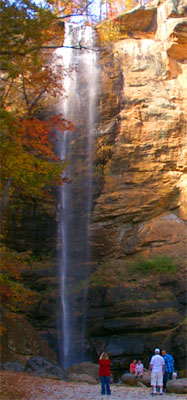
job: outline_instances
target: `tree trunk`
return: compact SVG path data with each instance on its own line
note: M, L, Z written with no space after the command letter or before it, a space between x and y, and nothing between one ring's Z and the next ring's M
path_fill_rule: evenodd
M6 207L7 203L9 189L12 181L12 178L8 178L8 180L6 184L5 190L2 197L1 206L1 211L0 222L2 222L3 214L4 211Z

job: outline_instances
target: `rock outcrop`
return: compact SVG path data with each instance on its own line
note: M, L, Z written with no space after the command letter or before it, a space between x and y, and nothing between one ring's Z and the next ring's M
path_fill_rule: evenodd
M176 368L181 369L185 368L185 360L180 351L185 342L186 326L184 319L186 296L185 270L186 254L187 181L185 175L186 170L187 96L187 11L184 1L168 0L158 6L149 2L144 8L138 7L119 16L121 36L121 40L114 43L101 59L100 109L100 123L95 145L96 183L91 239L93 252L94 269L90 279L88 322L88 338L91 354L96 357L103 348L107 350L112 358L113 367L117 369L128 369L131 358L143 358L144 364L148 364L155 345L172 352L176 360ZM139 258L155 260L155 266L149 271L137 267ZM174 262L177 268L158 266L158 259L163 255Z
M14 362L13 371L15 367L15 363L20 363L24 367L29 359L33 356L41 356L45 357L50 361L57 364L57 358L56 353L52 351L47 342L40 337L37 332L25 319L18 315L13 313L7 313L2 315L1 322L2 327L1 344L1 363L10 368L10 362Z
M143 376L141 377L134 377L136 376L130 373L124 373L121 377L121 381L125 384L132 386L142 386L140 385L148 386L149 388L150 384L150 376L148 371L145 371Z
M42 377L49 379L54 379L67 380L68 376L65 370L56 365L43 357L37 356L33 357L31 357L27 362L25 367L25 371L37 376Z
M84 382L90 384L97 384L97 382L95 378L89 375L85 374L83 374L71 373L69 376L69 381L74 382Z
M99 382L99 365L91 362L82 362L82 363L74 365L70 367L66 370L70 379L70 380L74 378L79 379L76 377L80 377L83 376L83 381L87 375L88 376L92 378L92 384L95 380L95 384Z
M171 393L183 394L187 394L187 378L182 378L184 379L174 379L170 381L168 381L167 386L168 392Z

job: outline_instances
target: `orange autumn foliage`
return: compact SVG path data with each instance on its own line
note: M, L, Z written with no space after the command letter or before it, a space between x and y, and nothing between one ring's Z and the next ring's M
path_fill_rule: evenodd
M59 159L54 152L55 130L62 133L66 130L73 130L73 125L64 119L62 115L52 116L52 110L57 98L63 94L63 65L53 66L53 46L62 45L64 32L63 25L59 25L53 1L42 5L37 5L31 0L1 0L2 11L1 22L1 52L0 56L2 73L1 78L1 90L2 106L0 110L1 124L1 153L2 211L7 207L8 200L14 193L38 198L50 193L52 187L63 184L62 174L66 164Z
M6 229L6 219L8 215L9 198L12 208L16 198L28 198L32 200L41 199L45 201L46 197L50 195L56 185L62 185L64 181L62 175L67 163L60 160L54 151L54 147L56 138L55 133L57 129L59 137L67 130L73 130L73 124L65 120L63 115L52 115L59 96L63 96L63 66L57 64L54 69L53 58L55 48L63 45L64 29L63 23L58 23L66 15L81 9L78 0L60 2L61 12L57 9L55 1L51 0L38 4L31 0L0 0L1 8L1 20L0 29L1 41L0 64L1 71L0 78L1 104L0 112L1 124L1 168L0 172L1 184L1 202L3 225ZM2 245L1 254L2 269L0 277L1 281L1 305L12 311L23 310L24 306L33 300L33 293L24 287L21 277L22 268L29 268L28 258L9 249Z
M21 310L25 307L34 302L37 301L37 297L36 293L25 287L21 275L21 271L26 268L29 268L28 259L29 261L29 252L21 253L11 250L4 246L1 246L1 270L0 274L1 294L1 300L0 307L8 310L14 312Z
M2 124L1 143L1 174L2 190L6 190L7 181L11 180L11 184L9 190L10 197L14 192L29 196L32 198L45 196L50 193L52 186L63 184L62 172L67 163L61 161L55 154L53 150L53 144L52 140L55 136L54 129L58 128L62 135L64 130L73 130L73 126L60 115L52 117L46 121L42 121L37 118L27 118L20 120L14 117L9 113L4 111L0 112Z
M31 152L35 153L38 155L43 156L57 160L60 159L54 154L52 142L49 137L54 137L55 135L53 132L52 127L57 128L62 131L69 130L74 130L73 125L67 121L59 114L58 116L54 116L47 120L42 121L37 118L30 119L28 118L22 120L17 132L16 142L19 143Z

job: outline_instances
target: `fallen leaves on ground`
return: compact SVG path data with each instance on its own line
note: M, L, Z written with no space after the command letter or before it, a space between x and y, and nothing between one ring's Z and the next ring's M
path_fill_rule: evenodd
M12 371L0 371L1 391L0 399L3 400L101 400L101 397L106 397L100 395L100 384L94 385L90 385L86 383L70 382L66 382L59 380L40 378L25 372L21 372L17 373ZM131 387L124 385L111 385L112 395L110 400L150 400L150 393L151 389L146 387ZM186 395L164 393L163 400L185 400Z
M33 388L34 388L35 393L38 393L38 399L41 394L45 392L45 386L48 381L52 385L53 381L46 379L36 377L24 372L17 373L10 371L0 371L1 389L1 400L29 400L32 398ZM62 381L55 381L55 385L63 386L65 383Z

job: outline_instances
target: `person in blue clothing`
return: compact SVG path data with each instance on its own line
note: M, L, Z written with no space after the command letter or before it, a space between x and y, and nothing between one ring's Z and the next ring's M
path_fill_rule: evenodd
M174 360L172 356L172 355L167 353L166 350L162 350L162 357L164 358L165 366L164 379L163 381L164 385L164 389L166 389L166 385L168 381L172 379L172 375L174 371Z

